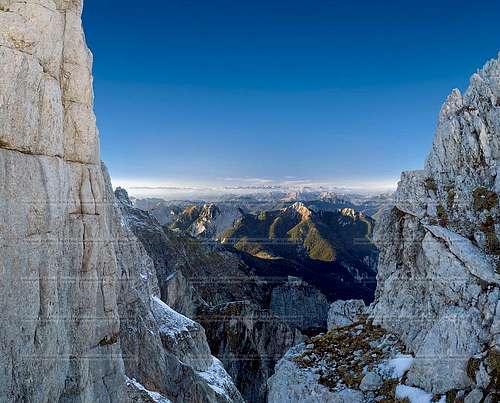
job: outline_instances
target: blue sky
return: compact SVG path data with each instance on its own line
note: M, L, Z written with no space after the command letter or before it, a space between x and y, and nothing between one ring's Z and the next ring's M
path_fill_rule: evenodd
M440 106L453 87L464 89L471 74L500 50L500 1L426 0L415 1L197 0L86 0L84 21L88 43L94 54L94 80L97 118L101 135L102 157L109 167L113 179L120 183L169 184L181 185L278 181L289 179L322 182L385 183L397 179L401 170L420 168L430 147Z

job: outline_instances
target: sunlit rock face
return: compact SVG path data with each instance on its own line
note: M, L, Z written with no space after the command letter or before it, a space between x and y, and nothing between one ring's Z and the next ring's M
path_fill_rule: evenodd
M375 240L380 249L375 302L352 324L347 311L356 306L355 301L333 303L330 314L331 331L290 350L278 364L275 373L268 382L270 402L302 401L313 402L362 402L408 400L412 402L490 402L497 401L500 370L500 233L499 210L500 174L500 58L489 62L471 78L469 87L463 95L455 89L442 107L435 139L424 170L402 173L394 206L387 209L378 220L375 232Z
M2 0L0 4L0 203L1 207L0 224L1 255L0 308L3 323L0 327L0 401L123 401L123 367L119 343L101 343L102 340L113 340L120 328L116 300L116 260L106 220L105 186L99 159L99 142L94 118L91 69L92 57L86 46L81 25L82 1L18 1Z
M424 170L404 173L399 184L395 206L386 212L376 230L376 239L381 249L376 302L372 314L376 323L400 335L409 350L415 354L416 359L408 375L409 382L435 393L464 388L476 383L474 371L467 371L471 357L477 355L485 362L500 346L499 287L500 231L498 193L500 189L500 60L491 60L471 78L469 87L463 95L457 90L453 91L441 109L436 136Z
M212 357L202 328L162 303L153 263L124 221L116 205L108 175L100 165L98 136L93 110L92 57L86 46L81 23L82 0L0 0L0 209L0 313L0 402L108 402L151 401L152 396L158 401L234 402L243 400L220 363Z

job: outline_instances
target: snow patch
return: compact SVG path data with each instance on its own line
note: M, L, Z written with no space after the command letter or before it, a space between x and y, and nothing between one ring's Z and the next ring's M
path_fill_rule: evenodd
M380 369L388 374L392 378L401 378L410 368L414 360L414 358L410 355L399 355L385 362L380 365Z
M212 357L213 361L211 366L207 370L203 371L197 371L198 375L205 379L208 385L219 395L225 396L230 402L232 399L229 394L228 391L232 390L233 386L233 381L225 370L222 363L216 358Z
M135 387L138 390L144 393L155 403L172 403L172 402L157 392L153 392L148 390L141 384L134 379L129 379L131 378L126 377L126 382L127 386L133 385L131 386Z
M159 298L153 295L151 307L154 316L161 319L159 329L161 333L168 335L174 338L180 333L185 332L189 332L189 328L197 327L196 323L190 319L172 309Z
M432 403L433 395L422 390L418 388L405 385L397 385L395 394L397 399L405 399L405 398L409 399L411 403ZM442 396L438 402L439 403L445 403L446 401L445 396Z

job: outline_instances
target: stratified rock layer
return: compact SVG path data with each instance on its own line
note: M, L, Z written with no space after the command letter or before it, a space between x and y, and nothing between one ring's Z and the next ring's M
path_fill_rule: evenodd
M106 220L105 187L99 159L99 145L93 110L91 67L92 57L85 44L80 17L82 9L81 1L19 1L0 0L0 206L2 213L0 217L0 296L1 323L0 333L0 400L48 402L59 401L123 401L123 367L119 343L102 344L101 340L110 339L120 331L116 298L116 261Z
M2 212L0 216L0 402L120 402L148 400L183 402L241 402L241 396L220 363L212 357L202 328L162 303L153 263L125 223L115 205L109 177L100 164L98 135L94 118L91 67L92 57L86 46L81 24L82 0L0 0L0 208Z

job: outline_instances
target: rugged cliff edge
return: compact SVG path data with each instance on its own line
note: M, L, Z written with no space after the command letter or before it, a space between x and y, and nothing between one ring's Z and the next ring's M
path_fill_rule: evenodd
M93 111L91 67L92 57L85 44L80 17L82 6L80 1L18 1L2 0L0 6L0 201L2 213L0 217L1 266L0 307L2 322L0 329L0 395L3 401L69 401L88 400L123 401L123 366L119 343L102 346L99 342L119 332L120 325L116 300L116 260L106 221L105 185L100 165L98 138Z
M309 401L392 401L397 398L407 398L413 401L441 401L489 402L498 401L500 366L500 240L499 204L500 182L500 58L489 62L470 78L470 86L464 94L455 89L442 107L434 143L424 170L403 173L397 192L395 205L384 213L376 229L376 241L380 248L378 283L376 299L369 310L369 318L340 329L334 329L325 336L313 339L292 351L278 364L275 375L269 380L271 402L295 401L285 389L293 386L294 396ZM405 361L407 365L401 373L387 372L388 364L402 358L400 348L413 356ZM386 339L396 334L403 344L388 351ZM347 342L360 350L352 354L341 349ZM340 365L339 358L359 364L346 369ZM372 333L381 337L373 341Z
M242 399L220 362L212 357L202 327L162 303L153 263L121 217L105 169L101 168L98 135L94 118L91 68L92 57L86 46L81 24L82 0L0 0L0 207L0 313L0 402L106 402L149 401L238 402Z

